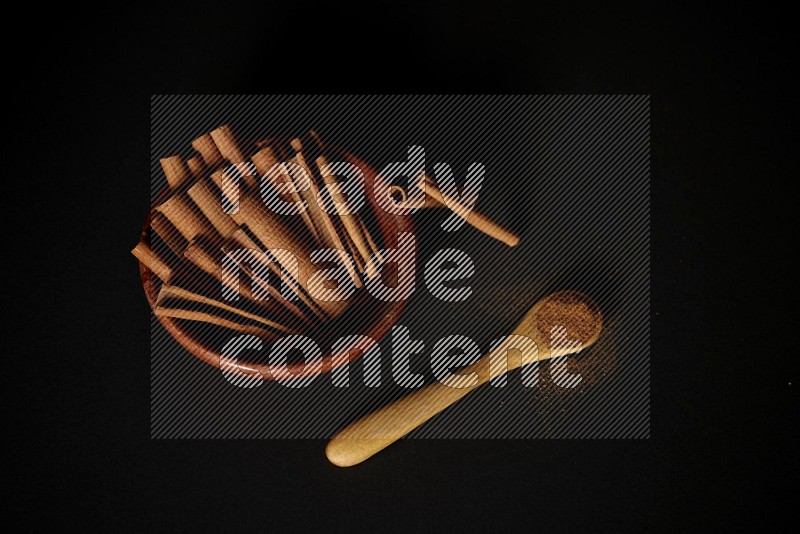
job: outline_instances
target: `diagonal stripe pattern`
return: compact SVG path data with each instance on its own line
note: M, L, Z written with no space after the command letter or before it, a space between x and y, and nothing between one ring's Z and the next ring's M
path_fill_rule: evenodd
M298 135L314 129L327 141L351 151L378 169L406 160L410 146L424 147L426 172L435 179L435 163L446 163L461 188L471 165L479 161L486 169L476 208L522 236L521 244L511 249L465 225L450 233L441 226L451 216L446 210L421 210L417 215L415 290L398 325L405 335L389 335L374 345L361 343L370 356L351 363L345 388L342 373L306 380L301 387L287 387L279 382L236 378L199 361L180 347L151 317L151 438L328 438L347 423L411 391L408 387L435 380L430 357L436 342L449 336L467 336L485 353L493 341L509 333L531 305L553 290L576 289L591 295L602 307L606 327L596 345L563 362L536 364L537 380L522 380L522 372L512 372L501 387L487 384L409 435L414 438L587 438L648 438L650 434L650 302L650 101L649 96L584 95L572 96L367 96L218 96L184 95L151 97L151 191L153 200L167 184L158 159L175 154L187 156L190 141L222 124L230 124L243 139ZM472 275L451 287L470 287L470 291L452 291L466 299L439 299L427 289L423 267L443 250L459 251L472 259ZM198 328L210 345L221 348L232 339L215 328ZM391 352L407 354L407 365L393 369ZM342 337L362 335L341 321ZM259 354L267 357L270 344L265 342Z

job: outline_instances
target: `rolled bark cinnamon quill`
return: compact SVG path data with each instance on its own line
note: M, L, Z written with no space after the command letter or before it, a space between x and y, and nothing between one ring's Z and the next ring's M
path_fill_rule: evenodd
M290 161L304 171L308 182L308 187L301 190L300 194L307 202L307 209L325 248L331 248L343 251L347 250L332 219L319 203L320 195L320 190L315 181L314 176L300 151ZM346 261L346 266L353 282L358 288L362 286L360 279L350 263ZM299 141L295 139L292 146L296 149L301 147Z
M172 277L172 270L167 263L160 258L146 243L141 242L132 250L132 254L143 264L148 268L164 283L169 283Z
M366 255L361 247L357 247L358 252L362 257L367 266L367 275L371 278L378 274L376 266L381 264L384 260L382 252L373 239L369 230L363 219L359 213L350 214L350 219L354 224L356 228L351 232L351 237L355 243L357 243L355 235L361 235L365 239L368 246L368 251ZM336 177L326 176L330 174L322 171L327 163L327 158L322 153L315 161L325 182L336 181ZM327 148L319 135L316 131L310 130L309 135L320 152L324 152ZM339 210L340 206L337 203L337 212L341 216ZM377 260L373 262L369 259L373 257ZM344 225L344 218L342 222Z
M297 284L308 293L308 282L312 274L317 270L310 258L312 254L307 242L303 241L286 226L280 217L264 207L260 201L252 196L248 196L240 204L238 213L233 215L234 219L241 225L246 225L266 249L273 251L284 250L293 254L297 261ZM331 318L337 316L343 312L347 305L345 301L315 301ZM291 273L294 266L290 265L280 265L287 271Z
M212 324L242 333L259 337L271 341L277 341L281 336L275 332L267 329L255 326L241 324L212 313L174 308L168 308L161 306L156 306L154 312L156 316L164 317L168 317Z
M214 142L214 141L210 134L204 134L191 142L191 146L200 154L206 166L210 169L215 169L222 165L224 161L222 156Z
M161 287L156 303L159 307L166 300L173 299L177 299L189 302L207 305L242 317L254 321L259 322L271 328L287 334L296 334L299 332L290 328L261 316L233 306L221 301L192 292L176 286L165 285Z
M213 241L218 239L212 226L192 203L189 199L182 194L178 194L171 197L156 208L157 211L165 216L185 239L190 242L201 236Z
M230 236L238 227L230 215L224 212L221 205L219 194L216 194L205 180L198 181L187 190L187 194L193 201L223 240Z
M212 254L201 242L193 242L186 249L185 257L194 264L217 281L225 285L227 289L263 307L265 312L284 318L288 312L290 316L298 318L307 324L310 324L308 315L292 302L288 301L271 285L249 269L244 266L240 266L241 270L247 275L250 280L260 291L269 295L270 300L256 298L251 291L243 291L241 287L224 277L221 258ZM235 241L254 248L258 247L244 236ZM227 244L222 244L224 249ZM225 253L221 250L220 255Z
M189 171L194 179L200 179L204 177L206 170L205 164L201 155L197 154L186 160L186 165Z
M176 156L178 155L160 159L160 163L165 174L169 186L172 190L176 190L190 179L190 174L189 170L183 162L180 156Z
M341 222L354 247L353 256L359 256L363 262L366 273L368 277L373 278L379 274L378 270L371 259L374 252L377 252L377 246L373 252L369 244L366 229L358 214L348 214L342 204L335 201L331 194L331 201L335 207ZM319 156L315 162L322 176L325 185L337 184L337 178L328 172L327 159L323 156ZM347 202L346 197L343 201Z
M181 258L188 244L188 242L164 215L155 211L151 217L150 228L167 246L176 256Z
M417 183L417 187L432 197L437 201L446 206L473 227L511 247L517 246L520 239L518 235L512 232L486 216L474 210L468 210L455 199L442 192L432 180L423 173Z
M222 157L233 165L237 170L236 174L242 177L244 188L250 191L256 189L259 181L253 166L248 160L247 154L245 148L240 144L229 125L223 125L211 132L210 134Z
M266 145L253 155L252 160L262 181L261 187L268 187L268 185L263 183L264 180L272 180L273 176L267 176L267 173L279 162L272 147ZM322 244L321 237L311 218L307 209L300 213L301 219L317 244ZM299 203L303 200L296 190L284 195L292 202ZM281 177L285 180L293 183L292 179L289 175L284 173ZM281 178L280 176L275 178Z

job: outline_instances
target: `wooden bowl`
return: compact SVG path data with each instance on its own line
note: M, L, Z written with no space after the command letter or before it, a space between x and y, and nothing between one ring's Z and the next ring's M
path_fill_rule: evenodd
M330 353L330 343L340 336L361 334L378 341L385 336L399 319L406 302L385 302L374 298L366 292L366 288L361 288L344 313L323 327L314 341L318 343L324 354L321 371L318 366L310 368L303 362L288 363L282 370L287 371L296 379L327 373L339 366L345 365L362 354L359 350L351 352L353 345L346 347L336 354ZM185 321L169 317L157 316L162 326L178 343L197 358L215 367L225 366L225 370L245 376L261 375L265 380L274 380L276 374L269 364L248 360L244 357L235 361L222 355L191 332ZM397 235L402 232L416 232L410 215L389 214L379 207L374 196L374 183L383 180L373 168L351 154L340 150L340 156L359 167L364 173L365 198L367 202L360 213L366 215L365 209L369 208L385 247L394 248L397 244ZM140 262L140 274L142 285L151 308L155 309L160 282L146 266ZM169 196L170 190L165 190L159 195L149 213L144 225L141 238L149 245L151 237L150 224L155 208ZM319 344L319 338L327 342Z

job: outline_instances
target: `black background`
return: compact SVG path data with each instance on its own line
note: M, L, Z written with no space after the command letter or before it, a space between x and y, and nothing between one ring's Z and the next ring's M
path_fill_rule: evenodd
M24 367L27 394L8 406L23 419L16 428L40 447L21 446L23 517L45 521L52 528L95 525L162 530L317 528L422 529L434 528L625 529L768 521L784 511L796 487L796 461L784 453L791 429L789 403L796 397L788 349L794 318L772 306L788 290L795 242L778 240L764 225L787 226L791 212L776 209L791 174L794 110L784 13L734 7L678 9L588 7L570 8L560 3L470 6L455 2L436 8L414 3L391 7L294 4L201 7L81 13L72 9L30 35L51 43L19 67L19 76L37 87L21 95L13 132L29 146L19 154L45 185L31 193L32 180L9 179L8 209L24 215L23 296L9 296L9 305L26 310L27 325L9 351ZM397 444L358 468L343 470L328 464L320 441L150 441L149 436L149 314L130 255L149 196L149 95L163 93L283 93L603 93L652 95L652 438L645 441L408 441Z
M157 196L167 184L158 158L187 151L188 141L227 122L244 138L316 129L328 141L347 148L378 169L408 157L408 144L423 146L430 173L435 174L434 161L446 161L460 178L474 160L488 168L487 187L481 190L478 209L525 237L516 248L484 237L470 228L445 233L440 226L448 214L438 209L414 213L416 286L397 322L426 347L421 354L410 357L410 369L428 381L434 380L428 354L437 342L450 333L466 334L485 351L499 333L511 331L536 299L560 289L581 290L597 302L604 316L603 336L578 358L569 359L570 370L584 376L578 389L554 387L542 365L540 386L520 390L520 372L510 377L511 388L482 388L409 435L415 438L640 438L649 436L649 254L649 97L639 95L527 97L435 96L283 96L209 97L160 96L152 99L151 148L151 188ZM273 381L252 389L233 387L218 370L191 356L153 320L151 348L151 436L155 438L330 438L345 425L408 393L406 387L384 382L380 388L368 387L361 379L365 358L354 364L348 388L333 387L329 376L297 389ZM473 259L475 272L468 282L473 293L466 302L442 302L425 287L423 269L437 251L447 248L462 250ZM328 329L337 336L365 330L346 316ZM392 334L380 340L384 378L391 373ZM230 339L227 330L217 336L205 330L201 338L219 351ZM567 146L602 155L607 164L580 156ZM330 347L324 335L313 335L320 347ZM380 315L373 302L367 301L368 315ZM602 134L592 136L593 124L602 125ZM610 99L615 113L601 113ZM286 217L287 223L302 224L298 217ZM559 120L557 109L570 110ZM268 348L253 353L265 357ZM215 288L211 294L224 298Z

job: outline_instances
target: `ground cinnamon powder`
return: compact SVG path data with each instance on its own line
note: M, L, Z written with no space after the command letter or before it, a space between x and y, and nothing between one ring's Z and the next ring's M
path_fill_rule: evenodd
M536 318L537 327L540 333L545 339L541 340L550 346L553 329L566 329L566 340L575 340L581 343L585 343L594 339L602 327L602 316L598 307L591 299L579 293L569 292L554 294L546 299L538 311Z
M550 338L549 333L553 327L564 327L567 332L566 337L570 340L577 340L584 343L594 338L599 329L600 334L596 342L576 355L569 356L566 361L567 371L573 375L581 375L581 380L577 387L569 388L557 385L545 365L539 375L540 379L537 387L528 391L531 398L544 413L552 410L561 411L563 404L557 400L583 394L587 389L599 384L612 374L617 366L617 337L618 325L616 321L604 318L595 302L578 293L564 293L554 295L541 307L537 317L537 327L542 334L542 342L549 342Z

